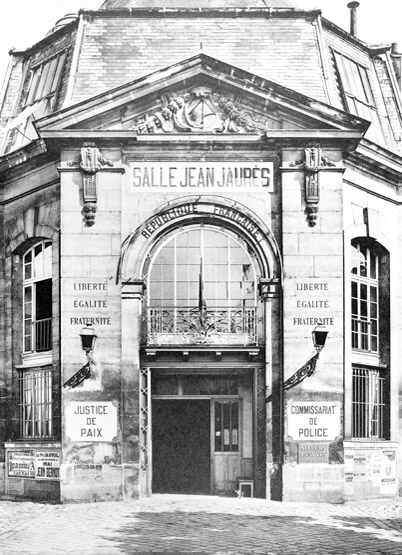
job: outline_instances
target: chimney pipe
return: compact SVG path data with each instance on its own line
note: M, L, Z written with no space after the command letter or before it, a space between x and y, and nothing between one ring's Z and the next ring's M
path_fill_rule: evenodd
M347 7L351 10L350 19L350 34L355 37L357 36L357 16L356 14L357 8L360 4L360 3L356 1L352 1L347 4Z

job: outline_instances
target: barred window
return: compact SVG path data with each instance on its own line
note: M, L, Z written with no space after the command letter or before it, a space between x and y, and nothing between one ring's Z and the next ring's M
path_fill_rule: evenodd
M352 349L367 351L377 353L378 349L379 300L379 256L373 249L357 241L353 241L351 249L352 267L351 300L351 309Z
M47 438L51 437L53 433L52 424L52 381L51 370L32 369L30 370L22 370L19 375L20 387L20 423L21 427L20 434L23 439L28 438L32 439L41 438Z
M51 350L52 344L52 246L50 241L41 241L28 250L25 254L23 260L24 331L24 353L43 352Z
M358 366L354 366L352 375L353 381L352 436L353 438L378 439L384 439L385 426L384 425L384 412L385 404L384 400L385 382L385 378L380 369L369 368Z

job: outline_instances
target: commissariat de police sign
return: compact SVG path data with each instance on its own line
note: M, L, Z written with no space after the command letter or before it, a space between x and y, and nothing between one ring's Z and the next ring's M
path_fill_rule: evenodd
M295 441L333 441L340 433L340 406L332 402L294 402L289 405L287 411L288 419L288 435Z

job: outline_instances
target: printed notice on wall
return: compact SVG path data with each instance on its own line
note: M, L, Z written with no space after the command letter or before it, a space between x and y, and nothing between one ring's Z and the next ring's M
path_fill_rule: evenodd
M332 402L294 402L288 408L288 435L295 441L333 441L340 433L340 406Z
M46 480L56 480L60 479L60 461L61 457L59 450L53 450L37 449L35 450L29 450L9 451L7 461L7 470L8 477L17 478L22 478Z
M27 478L35 478L35 450L24 450L22 451L13 451L9 452L8 457L8 476L12 477Z
M86 442L106 442L113 441L117 434L117 407L111 402L71 402L66 408L66 434L71 441Z
M58 451L36 450L36 479L50 480L59 479L60 477L60 452Z
M345 494L351 495L371 484L374 493L378 493L382 495L395 495L397 492L396 467L396 454L395 450L389 449L359 449L345 452Z

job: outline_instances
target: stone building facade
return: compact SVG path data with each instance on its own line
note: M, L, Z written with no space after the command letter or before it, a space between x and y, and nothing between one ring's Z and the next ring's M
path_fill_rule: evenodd
M401 141L400 56L395 45L368 45L323 18L320 11L295 10L287 1L197 1L165 0L163 9L148 1L106 0L99 9L64 18L45 38L24 52L13 51L0 100L1 151L0 162L0 362L0 433L1 451L0 494L13 497L64 501L126 499L166 492L257 496L266 499L340 502L346 500L397 496L402 475L400 465L399 365L402 354L398 335L402 320Z

